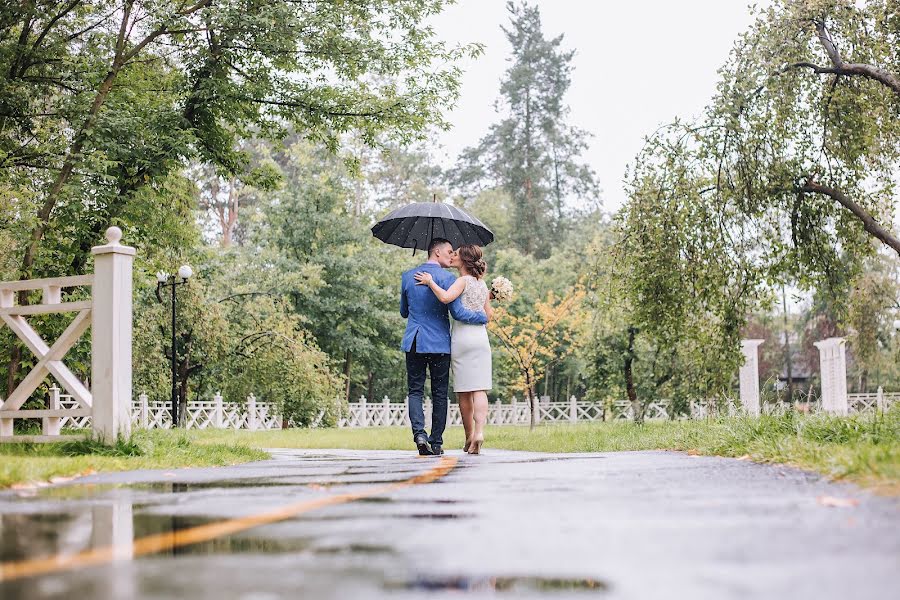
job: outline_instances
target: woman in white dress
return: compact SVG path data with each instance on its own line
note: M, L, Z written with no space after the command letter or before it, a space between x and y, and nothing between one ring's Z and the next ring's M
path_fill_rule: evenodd
M451 340L451 360L454 382L454 390L457 395L466 435L465 451L471 454L479 454L484 441L484 427L487 419L488 405L487 391L492 388L492 357L486 326L467 324L453 321ZM460 297L463 305L470 310L484 312L489 321L494 313L490 304L491 296L483 278L486 271L486 265L481 248L475 245L463 245L456 252L451 266L459 268L460 276L448 290L444 290L434 282L429 273L421 272L414 274L418 284L427 285L445 305Z

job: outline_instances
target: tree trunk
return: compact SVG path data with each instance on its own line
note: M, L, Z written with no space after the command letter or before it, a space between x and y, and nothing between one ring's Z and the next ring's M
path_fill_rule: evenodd
M871 235L894 250L900 256L900 239L894 236L892 232L878 223L873 215L837 188L833 188L817 183L813 178L809 178L804 186L800 187L798 191L802 193L813 193L827 195L853 213L862 223L865 230Z
M344 374L346 382L345 385L345 402L350 402L350 390L351 386L350 381L350 375L352 363L352 353L349 351L345 351L345 357Z
M629 327L628 334L628 344L624 362L624 374L626 386L626 392L633 411L633 417L636 424L643 424L643 409L641 403L638 398L634 384L633 378L634 344L636 332L636 327Z
M21 349L14 339L11 340L10 355L10 361L8 366L7 381L7 391L6 396L9 397L13 392L17 386L18 382L18 377L17 377L21 359Z
M536 399L536 394L530 372L526 372L526 393L528 394L529 398L528 397L530 412L530 430L533 431L536 425L536 412L537 408Z
M371 402L375 400L374 386L374 372L370 371L368 375L367 389L368 397L369 401Z

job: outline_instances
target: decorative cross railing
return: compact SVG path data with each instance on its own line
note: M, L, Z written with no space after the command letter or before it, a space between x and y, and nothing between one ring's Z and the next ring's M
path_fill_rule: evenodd
M269 430L283 428L282 418L276 406L270 403L259 401L252 395L243 402L225 401L219 393L213 399L187 402L186 429L234 429ZM545 398L538 405L538 422L553 423L569 423L611 420L631 420L633 416L629 401L618 401L606 408L600 403L572 398L566 402L551 402ZM409 426L406 402L393 402L386 398L379 402L368 402L364 397L355 402L350 402L337 427L352 428L368 427ZM150 400L142 393L131 405L131 421L133 426L146 429L171 429L171 408L168 400ZM509 403L495 401L489 405L488 423L492 425L528 425L530 421L529 404L515 399ZM887 409L895 403L900 403L900 393L877 393L873 394L849 394L851 413L861 413ZM822 407L815 403L792 405L779 403L762 405L762 413L776 415L792 410L807 412L820 412ZM669 419L669 400L658 400L650 403L645 409L645 420L665 420ZM62 428L81 429L90 427L92 417L74 412L59 419ZM709 404L695 400L690 406L690 413L677 418L700 419L709 416ZM71 396L60 394L60 389L53 387L50 392L62 409L77 408L79 402ZM728 415L742 414L740 405L729 399L717 414ZM456 404L450 404L447 425L462 425L461 415ZM425 408L426 423L430 422L432 407L431 399L426 399ZM320 413L319 420L312 426L317 426L322 417Z
M632 404L626 400L616 401L606 406L602 403L576 399L572 396L567 402L551 402L546 397L537 404L537 422L566 423L611 420L633 420ZM338 422L338 427L351 427L408 426L408 413L406 402L392 402L387 397L378 402L369 402L363 397L356 402L349 403L345 414ZM494 425L526 425L530 423L530 415L528 403L513 398L509 403L495 401L489 405L487 423ZM874 394L848 394L850 414L889 409L892 404L900 402L900 393L878 393ZM739 402L729 399L722 402L692 401L689 406L689 413L675 418L702 419L711 416L713 409L717 415L732 416L743 414L743 410ZM649 420L666 420L671 418L669 399L651 401L644 409L644 419ZM767 414L782 414L792 409L791 405L783 403L771 404L762 404L762 413ZM448 425L460 425L462 421L458 405L451 403L448 416ZM815 402L792 408L806 412L819 412L823 409ZM424 404L426 423L430 422L432 407L431 400L427 398Z
M91 418L94 436L109 441L130 433L130 420L126 417L131 395L132 262L135 250L119 244L122 233L116 226L106 231L108 244L91 248L95 259L95 274L16 281L0 282L0 318L37 358L37 363L5 400L0 399L0 441L57 441L64 420ZM68 352L90 327L91 331L91 390L62 362ZM57 340L49 345L28 322L26 316L71 313L77 314ZM49 407L38 409L21 409L49 374L61 384L75 405L61 404L59 389L50 394ZM14 419L42 418L42 436L14 436ZM62 290L76 287L92 287L90 300L62 301ZM16 305L17 294L42 290L42 303Z
M185 429L234 429L267 430L282 428L282 419L276 407L269 403L257 401L253 394L244 402L234 402L224 401L221 395L217 394L212 400L190 401L187 405ZM130 416L132 427L146 429L172 429L170 400L149 400L146 394L142 394L132 403ZM61 419L61 427L71 429L83 429L91 427L91 417L75 414L71 414ZM77 401L70 396L60 395L58 389L52 387L51 396L55 393L61 406L65 408L77 406Z

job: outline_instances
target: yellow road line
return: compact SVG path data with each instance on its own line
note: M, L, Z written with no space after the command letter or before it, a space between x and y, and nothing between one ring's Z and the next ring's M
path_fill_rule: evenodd
M288 505L266 512L139 538L133 541L131 556L138 556L160 552L183 546L194 544L237 533L252 528L284 520L316 509L345 503L386 493L414 485L433 482L449 473L458 464L455 457L442 457L438 465L424 473L406 480L372 487L358 492L335 495ZM123 558L123 547L107 546L65 556L61 555L4 563L0 563L0 582L66 570L78 567L90 567L128 558Z

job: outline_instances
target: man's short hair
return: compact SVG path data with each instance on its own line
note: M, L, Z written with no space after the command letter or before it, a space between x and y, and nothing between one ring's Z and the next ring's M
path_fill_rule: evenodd
M431 255L437 247L446 244L450 244L452 245L450 241L446 239L442 238L433 238L430 243L428 247L428 254Z

